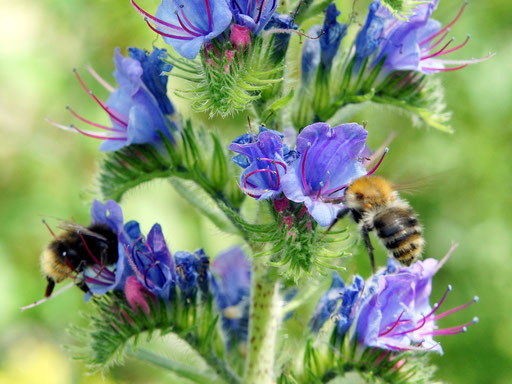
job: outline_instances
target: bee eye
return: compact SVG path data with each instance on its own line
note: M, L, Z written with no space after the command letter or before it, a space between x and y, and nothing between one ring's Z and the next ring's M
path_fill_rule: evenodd
M364 197L362 193L357 192L355 195L356 199L361 201L362 199L363 201Z
M66 257L67 256L67 252L65 251L62 252L62 257Z

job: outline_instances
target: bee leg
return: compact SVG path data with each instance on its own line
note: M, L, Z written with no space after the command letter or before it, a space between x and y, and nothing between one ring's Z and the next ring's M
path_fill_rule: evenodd
M363 226L362 229L362 234L370 259L373 274L374 272L375 274L375 265L374 252L373 254L374 249L371 243L369 235L369 231L367 227Z
M55 286L55 282L52 278L48 277L47 278L48 283L47 285L45 293L45 297L47 298L51 295L53 291Z
M346 208L341 209L339 213L338 213L336 217L326 230L324 233L324 235L328 234L330 231L338 221L342 219L351 211L350 209L345 207Z

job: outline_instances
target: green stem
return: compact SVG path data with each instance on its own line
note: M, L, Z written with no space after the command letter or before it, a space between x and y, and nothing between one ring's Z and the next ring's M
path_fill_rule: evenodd
M215 376L210 372L198 370L197 367L192 367L177 361L170 360L142 348L138 348L135 350L128 348L127 353L131 356L150 363L173 372L182 377L201 384L205 383L214 384L225 384L225 381Z
M280 320L278 281L276 277L271 275L269 269L260 258L253 259L252 270L252 280L249 335L248 355L246 361L244 384L270 384L274 383L274 358L277 332Z

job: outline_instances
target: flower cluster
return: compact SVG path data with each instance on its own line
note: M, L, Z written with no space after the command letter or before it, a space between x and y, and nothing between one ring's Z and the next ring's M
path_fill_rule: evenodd
M282 193L291 201L304 204L311 216L322 226L329 226L342 208L344 189L352 180L367 174L362 162L363 155L366 151L367 130L355 123L331 127L325 123L316 123L304 128L296 139L296 151L291 151L288 146L283 144L281 135L273 131L263 131L256 137L247 134L238 138L230 145L230 149L244 156L242 161L239 154L232 159L244 168L240 180L240 188L249 195L257 199L278 198Z
M88 94L109 116L112 126L95 123L83 117L71 108L67 108L75 118L89 126L103 130L103 132L86 130L79 128L75 125L65 126L49 120L53 125L66 130L76 131L86 136L103 140L100 146L101 151L115 151L132 144L149 144L158 145L161 141L161 134L165 135L172 143L173 139L172 133L176 128L175 124L169 117L175 113L175 109L167 95L167 85L168 77L161 73L172 71L172 66L162 60L166 55L166 51L156 48L149 54L141 49L129 48L130 57L123 57L117 47L114 54L115 70L113 74L119 87L114 88L103 79L89 66L88 71L111 93L106 102L101 101L86 85L76 70L74 72L80 84Z
M450 23L443 27L438 21L430 18L433 11L437 8L438 0L433 0L419 4L414 10L408 20L399 19L385 6L378 0L374 0L369 7L369 12L364 25L358 34L355 41L356 50L355 55L356 61L354 69L358 71L363 61L368 60L371 68L382 62L381 76L385 76L394 71L412 71L430 74L437 72L458 70L475 63L488 59L492 54L482 59L460 60L448 60L441 57L456 51L465 46L469 40L469 36L459 45L450 47L455 39L445 40L451 28L460 17L466 5L465 2L458 14Z
M345 287L339 276L335 275L331 287L320 299L310 324L313 332L318 332L329 318L335 319L336 327L335 331L339 339L347 337L352 341L363 346L394 351L434 351L442 353L442 347L432 337L440 335L452 335L466 331L468 326L477 322L478 317L463 325L450 328L438 329L436 322L440 319L459 311L478 301L478 296L468 303L439 314L439 310L452 286L449 286L439 303L432 307L429 303L432 287L432 278L442 264L433 258L419 261L409 267L397 267L394 261L390 259L387 268L379 271L365 282L360 276L356 276L352 285Z
M277 7L277 0L263 0L262 5L258 1L246 0L163 0L154 16L143 9L133 0L131 0L133 6L144 18L149 27L164 38L165 42L171 45L184 58L193 59L197 56L201 49L216 38L222 41L222 34L232 25L248 28L253 34L259 34L271 19ZM238 28L231 28L232 33Z
M84 269L84 282L89 291L86 295L86 301L93 295L102 295L110 291L119 290L124 291L128 302L134 306L138 305L148 309L145 296L160 298L166 301L179 300L188 305L196 302L197 292L201 291L205 296L209 291L209 261L202 249L198 250L193 253L181 251L175 253L173 258L168 248L159 224L154 224L146 238L141 232L139 223L133 220L123 224L123 216L121 208L114 201L110 200L105 204L95 201L92 206L91 213L92 222L96 224L106 224L116 233L118 241L118 261L113 265L105 266L99 262Z

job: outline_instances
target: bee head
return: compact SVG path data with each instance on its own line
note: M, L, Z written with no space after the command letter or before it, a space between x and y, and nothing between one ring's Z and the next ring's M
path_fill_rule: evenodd
M376 176L363 176L363 177L356 179L347 189L345 193L345 205L349 208L360 210L362 211L372 209L375 207L382 206L387 204L395 199L395 194L392 184L384 178Z

